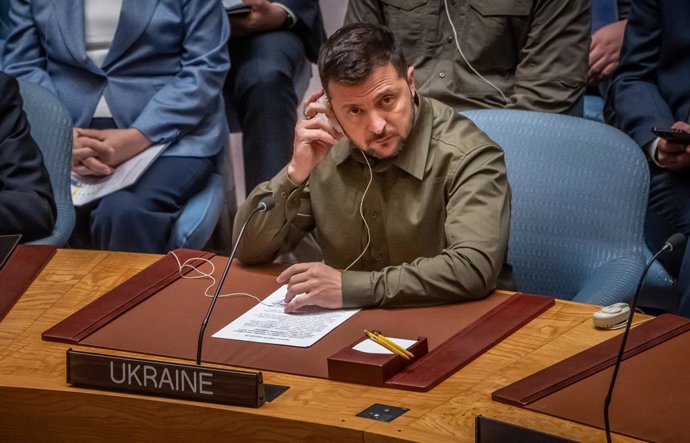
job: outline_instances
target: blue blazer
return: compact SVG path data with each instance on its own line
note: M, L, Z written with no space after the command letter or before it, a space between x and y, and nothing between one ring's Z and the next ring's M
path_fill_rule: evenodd
M690 21L690 1L662 0L634 0L626 29L620 64L609 90L607 106L607 119L634 139L642 147L657 137L650 131L653 126L669 127L676 121L689 121L690 115L690 33L688 29Z
M226 45L229 34L229 24L219 0L123 0L121 14L109 53L100 68L85 55L84 0L12 0L10 14L12 29L5 48L4 69L7 73L40 84L57 94L70 112L77 127L88 127L100 97L104 93L115 123L121 128L136 127L154 143L171 142L164 155L206 157L217 153L226 145L228 132L221 91L230 64Z

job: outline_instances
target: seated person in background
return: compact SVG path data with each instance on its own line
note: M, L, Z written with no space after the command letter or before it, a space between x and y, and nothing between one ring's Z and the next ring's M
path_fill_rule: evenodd
M668 233L681 232L690 237L690 144L686 142L677 142L657 137L652 131L653 127L672 127L690 132L690 37L690 2L677 2L670 0L634 0L627 24L620 65L612 81L609 91L606 111L609 122L628 134L644 149L649 158L651 176L648 215L648 221L655 220L666 226L654 226L655 230L666 228ZM671 273L678 273L680 290L685 292L683 310L684 315L690 315L690 248L686 248L685 258L677 257L676 263L664 262ZM664 244L650 244L651 250L659 250Z
M314 229L325 259L325 263L302 263L291 266L278 277L279 282L288 284L287 313L309 304L330 308L423 306L482 298L495 288L506 254L510 215L510 197L502 150L471 122L440 102L420 96L415 89L414 68L407 66L398 41L386 27L369 24L351 24L337 31L322 47L319 58L319 73L329 104L316 93L305 100L304 118L297 123L292 159L273 179L258 186L239 210L235 222L235 238L244 221L261 199L271 194L277 201L276 207L251 219L237 253L241 261L252 264L271 261L278 253L289 251L305 235Z
M22 241L30 241L48 236L52 233L56 216L56 208L51 184L38 147L31 136L26 116L22 109L22 102L16 80L0 72L0 235L11 234L22 234Z
M12 29L5 48L5 71L39 84L57 94L72 116L74 123L73 171L82 175L108 176L119 165L154 144L169 143L165 151L132 186L109 195L91 205L78 208L77 233L85 230L93 246L99 249L150 252L168 251L172 227L184 204L205 186L227 142L227 128L221 91L229 64L227 51L228 23L220 3L206 0L141 0L137 1L85 0L83 4L58 6L55 2L16 0L11 5Z
M590 31L589 0L528 0L519 2L512 0L484 1L456 0L418 0L403 2L392 0L349 0L345 23L360 22L378 23L388 26L400 40L405 57L414 66L419 91L458 110L478 108L497 108L518 109L582 115L580 98L585 92Z
M299 99L293 81L305 64L316 61L319 49L325 36L318 0L283 0L272 2L265 0L244 0L253 7L249 14L230 17L232 33L229 45L232 66L225 85L225 101L237 111L243 135L243 153L246 189L247 193L261 182L268 180L274 175L289 161Z

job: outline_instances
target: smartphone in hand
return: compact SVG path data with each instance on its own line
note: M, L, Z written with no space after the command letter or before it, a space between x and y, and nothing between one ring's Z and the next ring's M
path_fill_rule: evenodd
M677 143L690 144L690 133L679 129L673 128L665 128L653 127L652 132L659 137L671 142Z

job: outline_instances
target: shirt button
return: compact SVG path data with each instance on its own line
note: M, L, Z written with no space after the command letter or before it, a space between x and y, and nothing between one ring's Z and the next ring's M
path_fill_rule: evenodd
M283 199L287 198L287 193L285 192L281 192L281 194L280 194Z
M445 72L440 72L439 75L440 78L445 78L446 76Z
M451 0L451 4L454 5L456 4L456 0Z
M447 38L447 42L450 43L452 43L454 39L453 36L448 36Z
M379 254L380 255L376 255L374 259L376 262L380 262L382 260L382 256Z
M372 220L373 219L376 219L377 217L377 212L373 212L371 215Z

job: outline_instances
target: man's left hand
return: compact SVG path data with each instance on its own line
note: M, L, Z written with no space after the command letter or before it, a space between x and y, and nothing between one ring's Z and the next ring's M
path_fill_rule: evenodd
M342 273L335 269L322 263L302 263L293 265L281 273L277 278L277 282L289 285L285 300L287 304L285 308L286 313L293 312L305 306L312 305L332 309L338 309L343 307L342 292Z
M280 29L285 21L287 14L286 10L273 4L267 0L244 0L244 3L251 6L251 10L248 14L239 16L231 16L231 28L232 36L243 36Z

